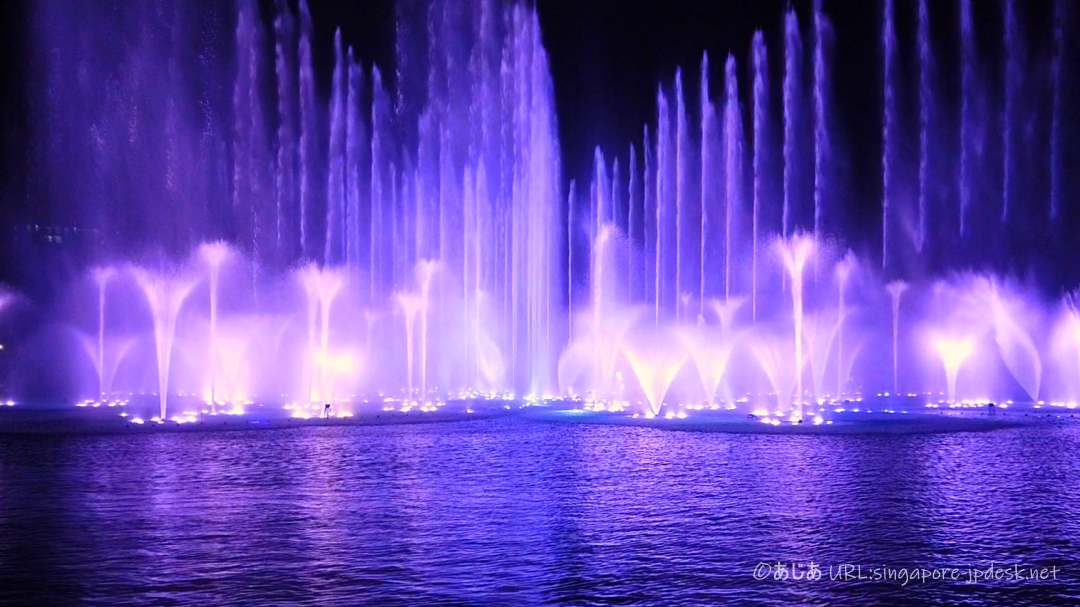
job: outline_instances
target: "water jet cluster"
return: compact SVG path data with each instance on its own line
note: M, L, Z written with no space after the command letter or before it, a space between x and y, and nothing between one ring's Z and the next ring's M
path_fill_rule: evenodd
M656 90L656 116L622 154L596 148L591 176L569 179L563 174L551 73L536 11L523 4L436 2L399 8L393 84L335 34L328 99L320 96L313 54L317 40L306 1L273 3L239 0L230 40L201 36L212 19L175 2L165 36L148 35L120 49L100 40L83 49L65 38L73 19L48 2L40 8L42 44L56 43L45 107L59 118L41 136L90 142L79 158L49 157L43 172L87 183L78 198L102 233L114 233L128 214L163 234L154 242L109 242L72 291L80 293L57 357L95 377L74 387L83 406L132 407L139 394L157 402L130 420L190 420L268 403L296 417L351 416L366 410L436 411L448 401L569 402L613 413L678 419L702 410L734 410L766 420L828 424L830 413L858 410L864 399L884 399L888 411L1016 400L1072 408L1080 398L1080 311L1066 284L1049 288L1036 270L1054 262L1055 249L1023 258L986 252L985 239L1000 239L1004 251L1071 211L1062 165L1066 8L1055 2L1055 34L1045 91L1024 79L1032 57L1013 0L1005 0L1001 92L987 73L995 64L977 52L971 0L958 0L959 64L944 66L929 25L949 14L918 1L913 41L895 28L897 5L884 1L881 28L881 200L858 202L840 173L848 147L831 76L836 33L820 1L806 19L788 9L780 41L755 32L741 66L734 49L716 73L702 54L695 107L682 69ZM853 204L879 206L880 231L870 240L848 215ZM918 95L906 96L899 62L908 44L914 51ZM113 81L116 92L67 105L93 81ZM943 94L942 71L960 74L956 104ZM1013 127L1046 116L1044 142ZM151 8L132 5L133 23L149 23ZM192 44L208 74L192 76ZM8 380L14 391L30 369L17 368ZM1031 163L1027 152L1046 149L1045 162ZM987 144L997 124L1004 127L997 145ZM67 78L71 69L101 78ZM160 58L168 69L147 71Z

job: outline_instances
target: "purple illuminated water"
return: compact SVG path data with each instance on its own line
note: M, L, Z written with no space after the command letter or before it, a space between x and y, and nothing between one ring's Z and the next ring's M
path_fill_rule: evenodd
M238 1L237 6L201 13L178 2L163 14L138 4L121 9L128 18L115 27L89 6L68 14L53 2L36 7L34 44L50 51L41 101L53 119L43 126L41 175L96 233L107 235L91 260L109 274L92 297L77 280L64 295L80 302L43 313L66 330L59 346L29 338L11 388L16 394L38 374L69 378L65 396L157 402L144 417L269 405L305 414L331 403L344 414L440 405L454 399L588 402L632 415L721 406L797 423L828 415L847 401L902 390L926 406L1018 400L1070 409L1080 400L1079 341L1070 328L1069 285L1054 281L1057 252L1012 254L1032 240L1065 238L1055 221L1070 209L1067 9L1055 3L1044 87L1027 75L1040 56L1019 7L1006 1L997 62L984 47L982 25L968 0L954 14L920 1L909 29L892 0L884 0L874 54L882 105L868 110L873 137L856 141L834 65L844 40L824 2L786 9L774 41L762 29L717 62L671 67L656 86L655 117L642 127L642 140L592 148L592 166L578 176L564 173L552 75L537 12L526 4L429 2L399 10L392 71L359 55L339 29L325 40L317 34L307 3ZM880 158L879 172L857 180L848 174L854 154ZM956 53L943 52L937 29L958 34ZM61 141L89 150L72 160L59 152ZM79 18L88 18L84 39L69 35ZM141 42L113 42L111 26ZM1043 160L1037 127L1048 130ZM891 365L876 364L881 351L891 352ZM80 348L78 334L98 336Z
M810 602L829 605L904 604L1071 604L1080 599L1076 578L1077 506L1080 435L1076 426L977 433L805 437L665 432L643 428L503 420L448 424L300 429L281 431L74 437L56 442L0 436L0 601L14 603L202 604L232 602L303 604L492 603L507 604L652 603L787 605ZM912 567L1012 565L1061 567L1058 580L1027 583L931 582L916 584L826 581L803 583L753 580L753 569L760 561L813 561L824 568L843 563ZM976 454L994 453L993 467Z

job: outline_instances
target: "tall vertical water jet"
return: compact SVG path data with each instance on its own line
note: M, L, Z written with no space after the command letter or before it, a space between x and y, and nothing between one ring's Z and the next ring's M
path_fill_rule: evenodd
M421 303L420 312L420 386L422 398L426 399L428 391L427 379L428 375L428 336L429 314L432 281L435 273L439 266L439 262L431 260L421 260L417 265L415 270Z
M725 204L724 228L725 232L724 275L724 299L730 299L732 289L735 242L737 232L736 217L741 210L743 193L742 189L743 165L742 119L740 110L736 63L733 55L729 54L725 64L725 86L726 90L724 118Z
M641 199L640 179L638 173L638 164L635 146L631 143L629 147L629 168L627 194L628 198L627 211L627 238L629 245L629 251L626 257L626 283L629 302L635 302L638 296L637 291L636 252L640 246L640 241L638 237L636 228L638 211Z
M612 166L610 176L610 187L609 198L611 206L611 221L620 232L625 236L627 233L625 221L626 217L625 204L625 198L623 190L622 170L620 164L617 154L612 161Z
M844 326L847 313L845 300L847 285L855 268L856 260L853 252L849 250L835 267L835 276L837 291L837 295L836 362L836 393L837 397L843 394L846 383L844 359Z
M217 382L218 358L217 344L218 292L221 268L231 254L231 249L225 241L202 243L198 250L198 255L207 267L209 303L209 332L208 355L210 378L210 401L211 409L216 411L217 400L216 389Z
M643 142L642 146L643 162L642 190L643 194L642 209L642 261L643 296L646 301L652 296L655 304L654 324L659 325L659 301L656 288L658 284L653 275L653 280L648 280L650 274L654 274L658 266L652 261L655 256L655 249L658 242L656 235L658 231L657 216L657 190L656 180L658 175L655 169L656 162L654 158L655 150L651 142L649 124L643 126ZM650 225L654 234L650 237Z
M823 235L825 192L829 184L826 181L826 164L829 160L831 143L829 138L828 111L829 79L828 70L829 54L832 42L832 28L828 18L824 15L821 0L815 0L813 16L814 32L813 80L814 138L814 234L816 239L821 239Z
M683 282L682 273L684 240L683 235L683 225L686 215L686 200L688 196L689 166L689 130L684 98L681 68L677 68L675 77L676 115L675 180L675 295L678 300L683 295L685 286ZM676 317L681 315L677 306Z
M603 362L609 358L606 354L610 345L609 337L603 329L607 315L612 309L611 303L614 303L613 289L619 281L609 275L608 268L612 259L612 249L616 228L612 225L608 224L601 227L593 244L591 259L591 271L590 276L592 285L591 302L591 320L593 347L593 375L594 389L607 390L611 374Z
M966 233L968 211L971 201L973 149L974 110L976 81L975 68L975 36L972 12L971 0L960 0L961 51L960 55L961 69L960 147L959 198L959 235L962 240Z
M574 250L575 216L574 211L576 192L576 181L572 179L569 184L566 204L567 208L567 231L566 235L567 243L567 307L569 318L567 325L568 331L568 343L572 343L574 334L573 325L574 301L573 295L574 289L574 274L573 270L574 262Z
M611 187L607 172L607 164L601 149L598 145L594 151L594 165L592 194L593 222L591 238L595 240L599 235L603 227L611 222L612 204L610 199Z
M792 228L792 211L797 158L797 118L800 105L802 46L797 15L793 8L788 10L785 20L785 31L783 97L783 124L784 128L783 147L783 197L781 227L781 236L786 239Z
M890 296L891 306L892 350L892 392L894 396L899 394L898 382L899 366L899 323L901 298L903 294L908 288L908 284L900 280L890 282L886 285L886 289Z
M1015 171L1013 123L1018 119L1015 96L1019 93L1022 65L1021 52L1022 39L1019 29L1014 0L1004 0L1004 47L1005 51L1004 104L1002 119L1003 169L1002 174L1002 203L1001 222L1007 224L1011 208L1013 172Z
M957 402L957 379L962 365L973 352L974 348L973 339L966 337L960 338L942 337L934 337L933 344L942 362L946 376L947 402L952 403Z
M275 241L272 237L270 204L274 199L273 184L269 178L269 172L275 164L270 157L270 136L263 106L266 74L264 69L263 28L258 2L243 0L240 4L236 34L237 70L233 93L233 219L238 233L237 238L251 254L252 292L256 290L259 274L273 256L270 244Z
M1064 22L1065 0L1058 0L1054 3L1053 40L1054 44L1051 68L1052 103L1051 112L1049 172L1050 170L1049 214L1052 221L1057 220L1060 214L1061 202L1061 147L1062 143L1060 134L1063 103L1062 82L1065 47Z
M513 311L513 317L521 322L526 355L520 358L529 377L514 379L518 384L536 393L546 392L553 380L552 304L555 297L557 221L555 213L560 195L561 173L553 88L546 52L543 47L538 16L521 5L512 8L519 34L513 40L518 68L516 126L523 143L515 153L517 175L513 190L518 193L510 205L520 213L511 231L514 237L516 274L512 279L522 290L519 307Z
M323 259L326 264L341 264L343 258L345 190L346 150L346 136L347 68L340 27L334 33L334 65L331 86L328 162L326 219Z
M704 52L701 61L700 88L700 124L701 128L700 155L700 194L701 206L700 210L699 257L699 315L703 314L703 309L706 293L709 241L708 236L710 228L710 210L714 203L713 168L714 161L713 154L714 141L716 137L716 110L710 98L709 83L709 64L707 52Z
M654 293L655 307L655 323L659 325L664 296L663 281L664 237L666 230L664 208L671 199L670 193L671 189L669 167L671 152L670 146L671 134L670 116L667 99L662 87L658 87L657 106L658 121L656 142L655 217L655 232L656 240L654 249L655 263L655 289Z
M98 320L97 343L97 367L99 383L98 388L99 399L105 399L110 388L107 384L105 357L105 336L107 291L108 285L117 272L114 268L107 266L93 268L91 273L98 290ZM0 309L2 309L2 301L0 301ZM4 295L0 294L0 299Z
M348 51L348 91L346 101L347 111L346 127L345 202L344 234L345 244L345 263L351 274L356 275L360 270L363 250L365 243L362 234L363 221L361 216L365 210L366 185L369 181L370 157L370 141L362 107L365 84L364 74L361 66L354 62L352 47Z
M416 397L415 388L415 335L416 321L425 303L421 295L416 293L408 293L402 292L395 295L396 303L404 318L404 336L406 360L406 399L410 400ZM422 393L420 397L422 403L425 397Z
M881 153L882 215L881 221L882 239L882 269L887 268L889 256L889 229L891 198L893 194L893 161L895 138L897 102L894 87L894 81L897 75L897 46L894 22L894 9L893 0L885 0L881 36L881 44L883 61L882 74L883 99L882 112L882 149Z
M195 283L187 277L168 273L154 273L141 268L134 268L135 280L143 292L151 311L158 373L159 417L162 421L167 420L167 405L169 390L169 379L173 346L178 317L184 302L193 288Z
M315 211L315 202L318 198L316 187L319 163L318 148L318 137L319 127L317 93L313 66L312 31L312 23L307 0L300 0L299 6L300 24L300 31L298 51L299 73L299 105L300 127L299 159L300 175L299 206L299 235L301 259L308 258L312 255L312 242L313 218Z
M798 419L802 419L803 411L803 318L803 274L805 266L815 247L815 242L811 236L797 234L788 239L781 239L777 241L777 248L784 267L791 282L794 331L793 329L795 360L795 392L796 412Z
M921 253L926 243L927 221L927 209L929 158L929 135L931 112L931 104L933 103L932 76L934 68L930 42L928 6L928 0L918 0L918 16L917 37L919 65L919 156L918 179L918 223L915 241L916 250Z
M275 69L277 88L277 104L278 121L275 181L276 225L276 247L279 253L279 262L290 263L298 253L298 236L294 231L299 226L298 187L296 176L298 95L296 71L297 67L296 31L295 20L285 0L276 0L275 7L274 31L275 35Z
M753 83L753 188L751 262L751 317L754 322L757 318L759 221L763 201L764 171L766 140L766 130L769 118L768 113L769 99L767 51L763 33L759 30L754 33L752 41Z
M390 142L386 140L391 118L390 100L383 85L381 71L375 65L372 69L371 82L372 97L370 122L371 128L371 161L369 191L369 211L370 215L368 237L369 250L368 261L369 295L374 300L382 293L381 289L386 285L386 254L383 244L386 229L387 199L389 189L390 173L389 150Z

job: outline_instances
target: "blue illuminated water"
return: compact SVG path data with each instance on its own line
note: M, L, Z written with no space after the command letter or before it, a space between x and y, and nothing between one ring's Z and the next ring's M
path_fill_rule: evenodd
M438 424L294 428L256 432L207 432L38 438L0 435L0 603L67 604L488 604L871 604L1073 604L1080 599L1080 426L1068 424L949 434L764 435L680 432L638 427L545 422L518 417ZM906 567L1018 565L1060 567L1056 582L976 584L957 582L914 584L827 581L755 581L752 574L757 562L779 561Z

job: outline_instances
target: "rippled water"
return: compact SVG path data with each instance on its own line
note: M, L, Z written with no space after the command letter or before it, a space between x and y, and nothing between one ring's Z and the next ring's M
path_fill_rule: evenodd
M0 436L0 602L206 604L243 601L259 604L633 604L868 604L868 597L889 603L1012 604L1074 603L1080 599L1080 428L1074 425L949 434L807 436L699 433L509 418L444 424L50 438ZM1056 581L979 583L931 581L917 583L829 580L829 565L911 567L987 567L991 564L1060 567ZM818 562L825 572L821 581L754 580L758 562Z

